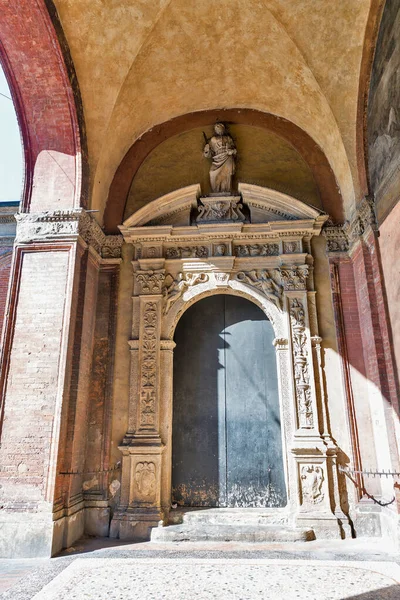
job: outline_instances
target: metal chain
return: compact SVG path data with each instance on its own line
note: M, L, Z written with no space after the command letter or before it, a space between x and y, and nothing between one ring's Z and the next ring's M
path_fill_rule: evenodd
M360 486L356 480L350 474L360 474L368 476L373 476L400 477L400 472L380 471L365 471L352 469L344 467L341 465L339 465L339 472L345 474L359 490L375 503L382 507L388 506L395 502L396 498L394 494L393 499L388 502L383 502L377 499L372 495L368 493L364 486Z

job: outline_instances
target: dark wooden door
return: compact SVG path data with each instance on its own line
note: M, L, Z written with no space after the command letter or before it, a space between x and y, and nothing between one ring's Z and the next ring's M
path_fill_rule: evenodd
M272 342L274 335L271 323L257 306L242 298L226 295L217 295L205 299L190 307L181 318L175 333L176 348L174 352L173 449L173 501L185 506L273 507L286 505L286 501L275 351Z

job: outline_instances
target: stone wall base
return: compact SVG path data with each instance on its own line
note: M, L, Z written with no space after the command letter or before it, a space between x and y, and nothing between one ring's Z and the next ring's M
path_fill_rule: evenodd
M86 506L85 511L84 533L89 535L103 537L108 537L110 532L110 509L107 505L107 502L104 502L104 506Z
M161 513L157 511L150 513L142 513L134 511L115 512L110 527L110 537L128 541L146 541L150 540L151 530L153 527L157 527L162 518Z
M351 537L351 531L348 524L343 524L340 519L333 516L325 515L317 516L313 515L307 516L303 515L296 518L296 526L302 528L309 528L314 530L317 539L342 539Z
M48 558L52 556L53 524L53 517L51 513L8 513L4 512L0 514L0 558Z
M84 534L85 526L85 515L84 508L82 507L72 514L61 517L54 521L54 526L52 550L52 556L53 556L65 548L69 547Z

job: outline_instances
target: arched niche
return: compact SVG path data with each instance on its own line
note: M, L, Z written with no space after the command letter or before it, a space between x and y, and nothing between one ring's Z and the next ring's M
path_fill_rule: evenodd
M248 125L232 124L229 129L238 150L234 183L234 191L239 181L274 189L292 196L306 203L322 208L321 199L317 185L310 167L298 151L284 138L263 128ZM151 201L172 191L199 182L205 195L211 192L209 180L209 161L202 156L204 141L203 132L210 138L212 134L212 126L195 128L170 137L151 151L140 166L133 179L128 195L124 213L124 220Z
M298 165L302 164L302 174L307 178L308 193L311 193L311 183L314 178L316 193L320 199L316 204L329 214L334 221L342 222L344 218L343 201L335 176L323 151L307 133L291 122L268 113L250 109L242 108L201 111L180 116L154 127L134 142L115 173L109 192L104 218L104 225L106 233L115 233L120 223L124 220L125 208L133 180L144 162L157 147L171 138L185 134L197 128L208 130L217 121L222 121L232 127L244 126L264 130L265 140L270 136L275 140L278 136L283 158L285 149L297 157ZM201 139L196 135L199 163L206 163L201 156Z

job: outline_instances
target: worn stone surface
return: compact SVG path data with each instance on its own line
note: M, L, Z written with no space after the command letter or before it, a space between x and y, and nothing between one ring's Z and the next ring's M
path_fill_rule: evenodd
M363 594L366 599L380 598L397 599L400 589L400 568L392 563L323 562L303 561L292 562L280 560L229 560L185 559L178 561L157 559L141 560L108 559L78 559L35 596L35 600L62 600L95 596L99 598L121 600L127 596L147 600L172 596L178 600L183 600L190 596L197 596L205 599L224 598L236 598L252 600L256 598L275 599L293 598L317 600L323 596L332 600L339 600Z

